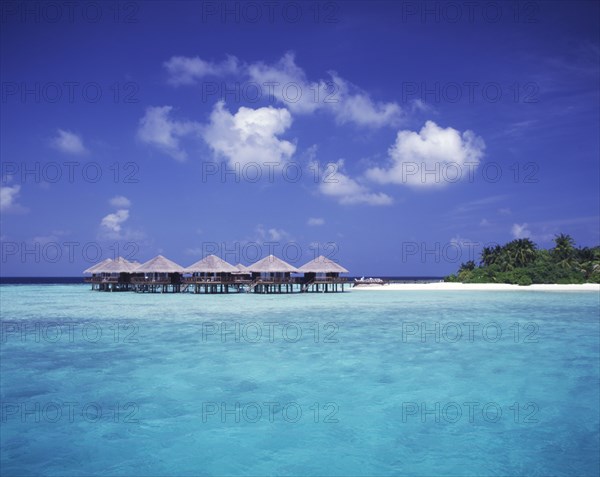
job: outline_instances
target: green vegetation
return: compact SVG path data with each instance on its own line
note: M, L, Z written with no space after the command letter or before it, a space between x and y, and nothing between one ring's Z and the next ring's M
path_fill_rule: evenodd
M554 238L555 247L549 250L540 249L529 239L516 239L502 246L486 247L482 250L479 267L474 261L469 261L461 265L457 273L444 278L448 282L481 283L504 283L521 285L540 284L563 284L600 283L600 246L591 248L587 247L576 247L573 239L569 235L561 234Z

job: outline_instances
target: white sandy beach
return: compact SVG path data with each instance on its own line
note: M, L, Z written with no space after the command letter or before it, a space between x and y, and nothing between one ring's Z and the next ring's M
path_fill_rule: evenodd
M600 292L600 284L589 283L583 284L535 284L527 286L523 286L508 284L495 284L491 283L481 284L441 282L435 283L408 283L406 284L396 283L381 285L360 285L351 287L350 290L355 291L367 290L370 291L429 291L433 290L450 291L534 291L557 292L572 291L576 292L583 291L593 291Z

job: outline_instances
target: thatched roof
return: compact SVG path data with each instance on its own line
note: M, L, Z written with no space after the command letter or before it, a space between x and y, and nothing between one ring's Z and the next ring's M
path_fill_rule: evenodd
M247 271L251 272L260 273L271 273L298 272L298 269L289 264L282 260L272 255L270 255L247 267Z
M161 255L159 255L144 263L133 270L134 273L183 273L185 268L168 259Z
M348 270L338 264L327 258L322 255L310 261L304 265L299 268L300 271L306 273L348 273Z
M214 255L210 255L185 268L185 273L234 273L238 272L238 269L221 258Z
M231 273L238 275L248 275L251 273L250 272L247 267L240 263L234 266L236 267L237 271Z
M97 273L132 273L140 264L137 262L131 262L121 257L116 258L118 259L113 260L95 271Z
M101 273L101 272L96 270L100 268L113 261L110 257L96 264L91 266L82 272L85 274L88 273Z

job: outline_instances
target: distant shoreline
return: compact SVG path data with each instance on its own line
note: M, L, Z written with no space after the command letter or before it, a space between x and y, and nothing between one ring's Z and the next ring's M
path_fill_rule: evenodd
M522 286L510 284L487 283L438 282L440 283L408 283L402 284L396 283L380 285L376 284L370 285L360 285L349 288L352 291L435 291L433 290L442 291L543 291L547 292L580 291L591 291L600 292L600 284L593 283L577 284L534 284L526 286Z

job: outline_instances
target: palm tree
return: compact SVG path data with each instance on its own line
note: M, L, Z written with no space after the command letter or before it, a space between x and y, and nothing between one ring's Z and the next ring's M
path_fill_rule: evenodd
M471 260L464 263L462 263L459 269L459 273L463 271L471 271L475 269L476 267L475 261Z
M596 247L596 248L583 247L575 250L575 253L577 261L577 270L583 274L586 280L590 278L594 274L600 271L600 248Z
M555 236L554 240L555 246L552 252L553 259L558 265L565 268L569 268L572 264L575 254L574 240L570 235L561 233L561 234Z
M498 262L503 248L499 245L497 245L493 247L485 247L482 249L481 256L480 264L484 266L489 266L494 264Z
M514 240L505 246L509 261L512 265L512 266L517 268L526 266L534 261L536 257L536 245L528 238L523 238Z

